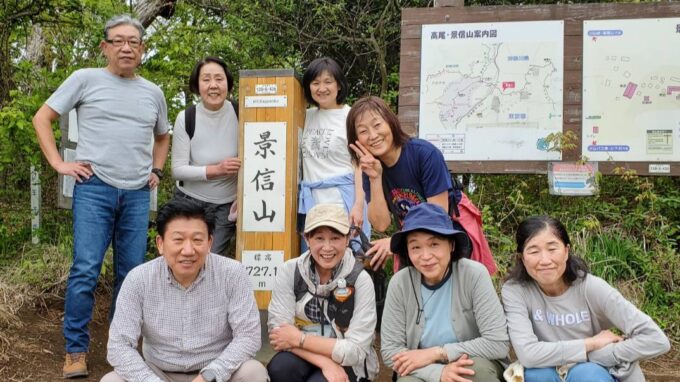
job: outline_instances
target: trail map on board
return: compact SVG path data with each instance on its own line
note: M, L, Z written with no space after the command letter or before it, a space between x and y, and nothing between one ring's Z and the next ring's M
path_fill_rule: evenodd
M590 160L641 161L680 161L680 18L601 20L584 21L583 44L583 85L582 154Z
M435 24L422 26L421 74L419 136L438 146L447 160L560 160L560 152L549 152L545 138L548 134L562 132L564 21L537 21L532 22L475 23L459 24Z

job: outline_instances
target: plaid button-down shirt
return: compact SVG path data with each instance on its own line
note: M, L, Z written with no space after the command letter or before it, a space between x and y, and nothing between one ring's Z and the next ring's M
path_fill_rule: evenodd
M243 266L236 261L210 253L196 280L187 289L180 285L174 278L165 260L161 257L134 268L127 276L122 286L117 300L115 316L111 324L108 346L108 361L122 378L129 381L161 381L145 364L145 360L164 371L173 372L187 372L207 368L215 371L218 381L226 381L243 362L254 357L261 345L260 320L250 280ZM142 357L137 350L139 335L143 338Z

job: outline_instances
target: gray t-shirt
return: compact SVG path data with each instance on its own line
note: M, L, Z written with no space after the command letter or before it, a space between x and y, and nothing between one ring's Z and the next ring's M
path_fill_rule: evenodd
M571 363L591 361L608 368L611 374L623 381L644 381L638 361L665 353L670 347L668 340L656 323L627 300L614 288L600 278L589 274L583 279L577 279L562 295L554 297L545 295L535 282L521 283L513 281L506 282L502 288L502 299L508 322L510 339L519 360L523 366L532 368L562 366ZM625 337L624 341L612 344L586 354L585 339L611 327L620 329Z
M78 70L68 77L45 103L51 108L61 115L75 108L78 116L78 141L76 152L76 161L90 163L95 174L106 183L114 187L124 189L139 189L147 184L152 164L153 134L162 135L167 133L167 107L163 93L158 86L139 76L133 79L127 79L116 76L104 68L90 68Z

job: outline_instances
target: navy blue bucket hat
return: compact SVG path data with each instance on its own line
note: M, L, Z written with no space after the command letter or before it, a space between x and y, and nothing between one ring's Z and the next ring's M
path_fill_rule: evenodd
M390 244L391 251L399 256L401 264L410 265L411 263L408 257L407 242L406 240L409 233L416 231L429 231L445 237L451 238L454 242L454 250L452 256L452 262L464 257L469 259L471 252L471 245L467 233L459 226L454 228L454 223L451 218L441 206L430 203L421 203L411 208L405 217L403 224L402 230L392 236Z

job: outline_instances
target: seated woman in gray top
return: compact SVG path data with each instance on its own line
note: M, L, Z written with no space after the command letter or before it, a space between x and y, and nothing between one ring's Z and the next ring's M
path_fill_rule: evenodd
M179 113L174 126L172 148L172 175L177 180L175 197L192 199L198 201L215 213L216 221L211 252L223 255L229 241L235 234L235 223L228 219L231 207L237 196L237 175L242 162L238 157L238 124L237 113L231 102L225 102L232 90L234 80L224 61L216 57L207 57L196 63L189 80L190 91L200 96L200 102Z
M526 218L519 226L516 236L518 254L515 267L511 270L502 289L502 297L507 317L511 342L519 360L525 369L525 381L556 382L563 381L558 374L566 375L566 382L588 381L593 382L636 382L645 380L637 361L666 353L670 347L668 339L651 318L639 310L605 281L589 273L587 265L570 251L570 240L565 228L558 220L547 216ZM616 328L623 334L618 336L611 329Z
M509 344L505 315L486 268L480 263L467 259L460 249L468 238L466 234L453 228L451 219L445 210L436 204L422 203L408 210L401 231L391 237L391 251L399 256L401 263L408 265L393 276L388 288L381 327L381 351L385 364L393 369L399 381L425 381L429 382L450 381L502 381L503 367L499 361L508 357Z

